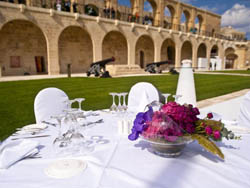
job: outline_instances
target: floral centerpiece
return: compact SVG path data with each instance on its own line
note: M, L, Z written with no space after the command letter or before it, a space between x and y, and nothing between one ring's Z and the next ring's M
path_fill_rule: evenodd
M208 151L224 159L224 155L214 142L221 141L223 137L227 139L239 139L240 137L235 136L233 132L226 129L221 121L212 120L213 114L211 113L207 114L207 117L203 119L199 119L197 116L200 114L199 110L191 105L181 105L175 102L169 102L164 105L160 107L157 111L153 111L153 107L149 107L149 111L138 113L134 121L132 132L128 137L131 141L138 139L140 135L144 140L149 141L158 153L162 153L166 152L168 156L169 155L173 154L173 156L180 154L180 150L185 146L185 144L193 140L197 140L199 144L205 148Z

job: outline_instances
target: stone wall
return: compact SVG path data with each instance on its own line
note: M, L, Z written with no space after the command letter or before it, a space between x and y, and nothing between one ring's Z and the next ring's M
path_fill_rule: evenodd
M37 71L35 57L40 56L44 58L44 64L45 68L44 73L48 72L47 67L47 56L46 41L44 36L40 29L30 22L24 21L18 20L20 21L15 21L7 23L0 31L0 64L2 64L2 75L6 76L9 75L24 75L24 73L33 74L37 74ZM19 66L18 63L18 58L21 61ZM14 61L11 66L11 58L13 62Z
M93 61L93 48L92 41L88 33L81 28L79 27L73 27L73 26L65 29L60 36L59 41L59 55L60 61L59 59L60 67L60 73L67 73L67 64L71 64L71 69L72 73L79 73L86 72Z

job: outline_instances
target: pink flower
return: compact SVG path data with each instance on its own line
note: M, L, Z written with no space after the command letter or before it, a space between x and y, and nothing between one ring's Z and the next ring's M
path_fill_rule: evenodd
M216 129L213 133L213 135L216 140L219 139L220 139L221 135L219 131L217 130Z
M210 126L206 126L205 130L206 134L211 135L213 132L212 128Z
M212 119L213 118L213 114L212 113L208 113L207 116L208 119Z

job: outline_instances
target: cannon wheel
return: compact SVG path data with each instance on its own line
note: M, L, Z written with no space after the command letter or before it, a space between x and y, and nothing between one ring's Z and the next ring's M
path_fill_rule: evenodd
M100 74L97 72L95 72L95 77L99 77Z

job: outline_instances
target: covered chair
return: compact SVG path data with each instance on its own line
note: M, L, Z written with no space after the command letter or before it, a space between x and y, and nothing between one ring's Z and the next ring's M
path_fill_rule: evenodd
M47 88L40 91L35 98L34 105L34 110L36 121L36 123L39 123L50 118L52 116L62 114L64 109L67 109L67 104L65 101L69 100L69 99L66 93L63 91L57 88Z
M239 126L248 127L250 128L250 92L248 92L244 97L240 107L240 110L238 118L238 124Z
M128 97L128 110L134 112L143 112L145 109L146 105L150 104L151 102L156 101L164 103L164 98L161 94L151 83L144 82L140 82L131 87Z

